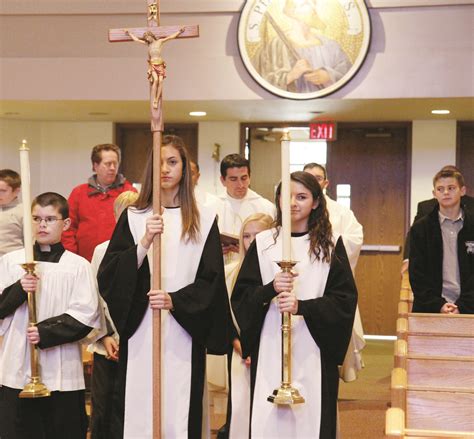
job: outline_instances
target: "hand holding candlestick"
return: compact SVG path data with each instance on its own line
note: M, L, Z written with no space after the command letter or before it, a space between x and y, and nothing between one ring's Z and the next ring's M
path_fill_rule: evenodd
M277 262L282 271L285 275L276 277L274 283L275 287L288 288L286 292L291 292L293 284L293 278L292 269L297 263L291 260L291 222L290 199L290 156L289 152L290 142L289 132L285 132L281 140L281 172L282 178L280 203L282 214L282 225L281 229L282 241L282 261ZM304 398L300 395L298 390L291 385L291 316L290 312L283 312L282 317L281 336L282 334L281 349L281 383L280 388L274 390L272 394L266 399L270 402L281 405L288 405L301 403L305 402ZM292 274L290 282L288 278L288 274ZM281 292L276 288L274 289L278 292Z
M23 140L20 149L20 163L22 184L23 220L25 255L26 262L21 266L29 276L35 276L35 269L36 263L34 262L33 249L33 242L31 212L30 176L29 157L29 151L26 140ZM35 344L30 344L31 379L19 395L20 398L37 398L50 396L50 392L42 382L39 371L39 360L38 349ZM30 327L36 325L36 300L32 282L27 281L25 286L32 287L27 289L28 301L29 323Z

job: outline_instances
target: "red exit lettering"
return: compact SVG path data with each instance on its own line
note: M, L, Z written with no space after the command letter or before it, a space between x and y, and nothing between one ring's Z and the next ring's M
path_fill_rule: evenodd
M329 141L336 140L336 123L332 122L321 122L315 123L310 124L310 139L317 140L324 140Z

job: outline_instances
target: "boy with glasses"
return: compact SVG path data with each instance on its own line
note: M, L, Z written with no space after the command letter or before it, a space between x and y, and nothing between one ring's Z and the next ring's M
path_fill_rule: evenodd
M32 203L33 234L36 241L34 247L34 258L37 263L35 275L26 275L20 265L26 261L24 249L13 251L0 258L0 335L4 337L0 350L0 437L7 439L37 438L41 439L58 438L85 439L87 431L87 418L85 410L85 388L80 341L94 329L100 329L99 305L96 284L89 261L64 249L61 243L61 235L70 225L67 199L56 193L48 192L38 196ZM17 396L29 381L31 344L39 347L39 359L42 381L51 392L51 397L21 399ZM38 324L29 327L27 292L36 294Z

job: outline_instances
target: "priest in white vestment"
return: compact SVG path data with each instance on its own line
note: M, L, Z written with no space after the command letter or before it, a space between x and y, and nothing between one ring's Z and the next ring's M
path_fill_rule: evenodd
M325 195L327 209L334 234L342 237L353 273L354 273L360 253L363 242L363 229L361 224L357 220L352 210ZM361 352L365 345L363 328L358 307L357 305L352 336L345 360L340 370L340 376L344 381L349 382L357 379L357 372L362 369L364 365ZM315 176L323 190L327 188L329 184L325 167L316 163L309 163L305 165L304 170Z

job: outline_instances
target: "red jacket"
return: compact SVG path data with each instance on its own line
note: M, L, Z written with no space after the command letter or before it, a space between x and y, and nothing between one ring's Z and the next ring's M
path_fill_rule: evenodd
M131 184L124 177L119 174L114 184L105 192L96 184L94 177L90 178L88 183L77 186L72 191L68 199L71 224L70 229L62 233L62 242L65 248L70 251L80 255L90 261L92 258L95 247L99 244L110 239L116 224L113 211L113 205L116 198L124 191L136 191Z

